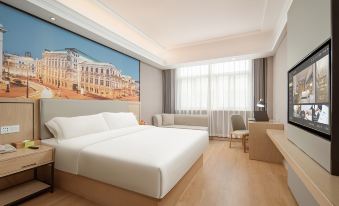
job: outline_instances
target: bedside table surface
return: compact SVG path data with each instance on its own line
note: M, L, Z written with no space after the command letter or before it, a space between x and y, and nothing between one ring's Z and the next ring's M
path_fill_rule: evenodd
M7 153L1 154L0 155L0 161L5 161L11 159L18 158L24 156L30 155L32 154L36 154L41 152L45 152L51 150L53 150L53 147L48 146L44 145L38 145L39 147L39 149L35 149L21 148L18 149L14 152Z

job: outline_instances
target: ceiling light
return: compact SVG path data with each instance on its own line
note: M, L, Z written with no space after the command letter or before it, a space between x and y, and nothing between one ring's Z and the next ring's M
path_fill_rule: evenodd
M57 19L53 17L50 17L51 22L52 21L55 21Z

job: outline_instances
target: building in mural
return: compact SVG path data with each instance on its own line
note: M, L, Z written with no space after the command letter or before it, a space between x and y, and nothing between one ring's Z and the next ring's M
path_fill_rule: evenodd
M4 56L3 66L5 75L12 84L10 85L26 84L24 80L28 77L30 89L34 92L30 92L30 97L41 98L59 97L76 98L81 96L85 97L115 99L122 99L133 100L139 95L137 82L127 75L123 75L121 71L112 64L100 62L74 48L65 48L67 49L53 51L47 50L43 51L41 59L33 59L28 51L23 57L18 55L5 53Z
M137 83L129 76L123 75L121 71L116 68L113 64L99 62L76 49L70 48L59 51L49 51L47 50L43 52L41 60L37 60L37 72L38 78L41 83L59 88L64 88L70 90L76 91L81 94L90 94L113 99L118 99L124 97L133 96L137 96Z

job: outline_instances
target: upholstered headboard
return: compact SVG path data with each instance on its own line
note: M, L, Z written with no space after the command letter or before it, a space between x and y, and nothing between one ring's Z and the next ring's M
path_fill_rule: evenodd
M45 125L45 121L46 122L55 117L67 117L87 115L96 114L102 112L129 112L128 102L108 100L77 100L55 99L40 99L40 139L47 139L53 137Z

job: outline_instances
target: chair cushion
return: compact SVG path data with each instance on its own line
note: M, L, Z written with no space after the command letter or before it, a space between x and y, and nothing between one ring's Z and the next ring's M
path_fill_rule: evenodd
M232 134L236 136L248 136L249 135L249 131L247 130L235 130L237 131L233 131Z

